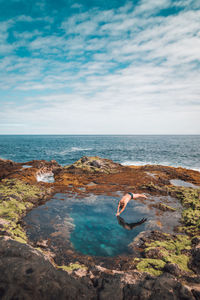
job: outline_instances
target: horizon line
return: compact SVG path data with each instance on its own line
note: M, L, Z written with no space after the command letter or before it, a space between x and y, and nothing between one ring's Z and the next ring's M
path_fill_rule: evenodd
M103 134L105 133L99 134L91 134L87 133L83 134L77 134L79 133L73 134L37 134L32 133L26 134L1 134L0 132L0 136L36 136L72 136L189 136L193 135L196 136L200 135L200 133L196 133L186 134L182 133L172 134L174 133L161 134L157 133L147 134L143 133L145 134L111 134L113 133L107 134Z

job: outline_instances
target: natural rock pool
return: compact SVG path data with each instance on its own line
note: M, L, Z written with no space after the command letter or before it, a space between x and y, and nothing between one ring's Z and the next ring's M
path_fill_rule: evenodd
M127 206L126 210L121 214L120 218L115 217L118 203L122 194L117 197L98 195L82 196L66 194L56 194L51 200L29 212L24 219L27 230L27 235L32 242L36 243L42 241L57 252L68 253L75 251L81 254L93 256L113 256L132 253L131 243L140 232L145 230L162 229L166 232L173 232L173 228L178 225L181 211L181 206L175 199L168 196L157 197L149 195L147 200L143 203L139 201L130 201ZM175 208L175 211L162 211L155 206L160 202L164 202ZM141 224L136 223L146 217L147 221Z

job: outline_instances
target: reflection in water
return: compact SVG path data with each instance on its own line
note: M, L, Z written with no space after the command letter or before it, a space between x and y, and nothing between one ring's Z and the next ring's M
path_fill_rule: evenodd
M124 228L128 230L132 230L133 228L138 226L142 224L147 221L147 218L144 218L137 222L131 223L126 223L124 219L122 217L118 216L117 217L118 221L119 225L120 225Z

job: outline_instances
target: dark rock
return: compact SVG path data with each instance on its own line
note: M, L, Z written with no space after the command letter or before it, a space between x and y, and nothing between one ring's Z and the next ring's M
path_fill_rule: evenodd
M89 164L92 166L96 168L100 168L101 166L97 161L93 161Z
M185 274L185 272L180 269L177 264L171 263L167 263L164 267L164 271L169 273L177 277L181 276Z
M200 237L194 237L192 240L192 244L196 246L199 245L200 245Z
M144 253L142 254L147 258L152 258L161 259L163 258L163 254L161 253L159 248L154 248L152 249L151 249Z
M194 288L190 291L180 282L175 277L170 274L166 273L158 277L140 275L132 275L132 281L127 280L121 278L127 273L119 274L114 274L101 273L96 277L91 280L87 276L80 278L74 278L66 272L56 269L50 262L46 256L32 247L26 244L22 244L7 237L5 238L0 238L0 299L4 300L11 299L43 300L56 299L63 300L70 299L77 300L81 299L94 300L133 300L150 300L170 299L177 300L181 299L190 300L194 300L198 299L198 290Z
M117 276L115 277L111 275L105 274L104 275L102 279L101 277L98 281L97 289L98 299L101 300L122 300L123 298L123 291L120 282L120 278Z
M131 300L159 300L163 299L168 300L178 300L182 299L189 300L195 300L195 298L191 292L171 275L166 273L164 273L164 274L156 278L148 279L147 278L144 280L134 285L128 285L124 287L124 298L122 299Z
M192 276L186 276L188 275L184 276L185 280L186 281L190 283L200 284L200 276L194 276L196 277Z
M200 290L194 289L192 289L192 292L196 300L199 300L200 298Z
M191 252L192 254L192 258L189 264L190 267L195 273L200 274L200 245L199 245L195 247L194 247Z
M18 196L14 194L12 194L8 195L12 198L13 198L18 201L21 201L21 198Z
M48 243L47 245L48 241L49 240L40 240L42 241L37 241L36 244L37 247L46 248L48 247Z
M81 162L84 163L88 161L88 157L85 156L81 158Z
M28 245L19 243L13 240L9 239L0 238L0 299L4 300L13 299L39 300L60 299L94 299L95 293L91 288L89 279L85 279L84 283L73 278L64 271L56 269L43 254Z

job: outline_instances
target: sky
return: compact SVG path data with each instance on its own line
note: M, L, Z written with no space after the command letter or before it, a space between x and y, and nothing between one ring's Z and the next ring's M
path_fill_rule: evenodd
M194 0L83 0L76 1L68 0L0 0L0 134L200 134L200 1Z

